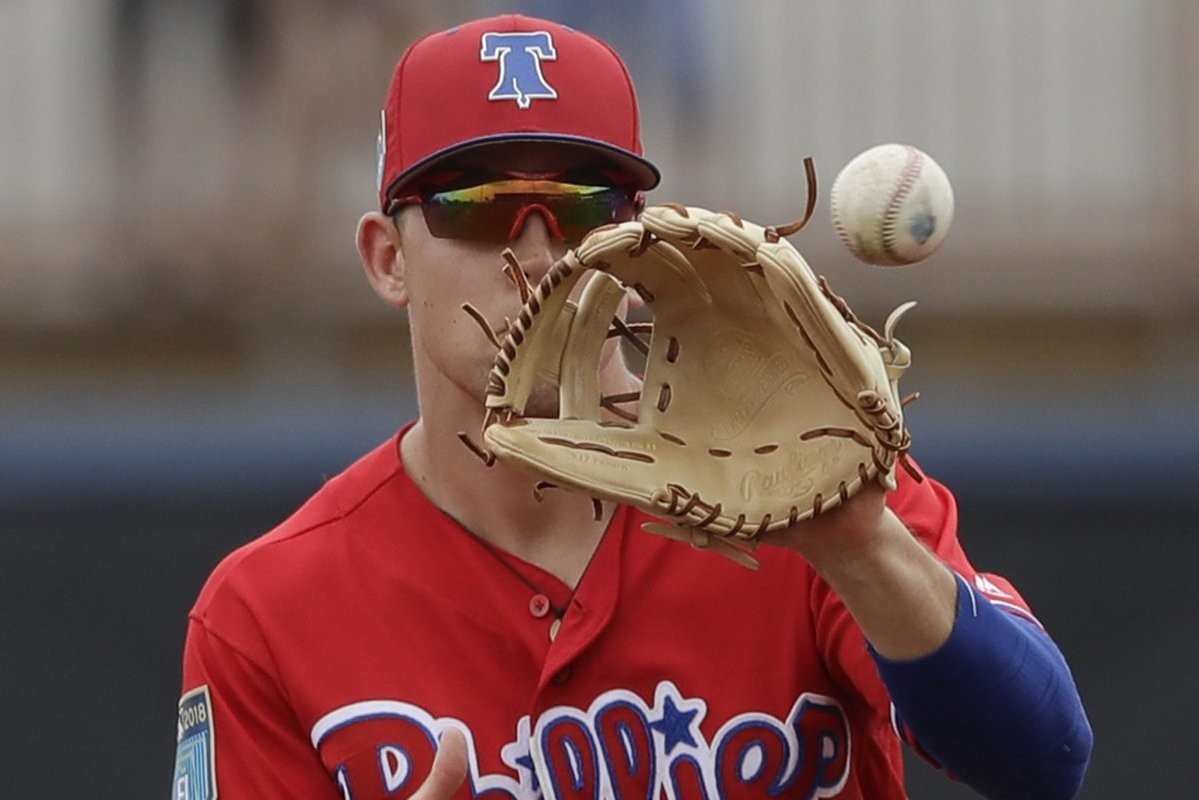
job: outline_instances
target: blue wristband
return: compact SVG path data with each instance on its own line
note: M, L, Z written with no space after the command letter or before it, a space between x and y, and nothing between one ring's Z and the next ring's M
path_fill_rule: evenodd
M895 706L897 723L909 727L921 747L956 778L992 800L1023 800L1071 798L1078 794L1092 747L1092 732L1066 661L1048 635L1033 622L1002 611L976 592L959 575L956 619L948 641L933 654L911 661L892 661L870 650Z

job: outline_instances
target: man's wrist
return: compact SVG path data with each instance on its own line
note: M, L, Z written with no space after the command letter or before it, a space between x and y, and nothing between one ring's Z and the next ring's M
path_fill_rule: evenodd
M898 660L919 658L936 650L947 640L953 628L956 612L956 587L953 572L923 545L891 510L885 510L874 529L864 532L839 545L825 544L812 548L812 565L842 600L875 650L886 657Z

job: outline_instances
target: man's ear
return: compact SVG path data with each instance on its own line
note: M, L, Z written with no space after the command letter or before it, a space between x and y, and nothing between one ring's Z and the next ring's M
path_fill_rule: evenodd
M396 223L389 217L377 211L365 214L359 221L356 236L356 244L369 282L382 300L395 308L405 308L409 303L404 260L400 244L400 234Z

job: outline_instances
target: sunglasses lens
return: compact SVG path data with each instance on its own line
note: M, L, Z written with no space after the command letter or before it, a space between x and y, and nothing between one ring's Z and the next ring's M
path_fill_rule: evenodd
M601 225L633 219L633 202L626 190L610 186L592 186L541 180L505 180L457 189L430 192L422 195L421 204L430 233L435 237L499 243L507 242L520 231L512 230L517 222L538 211L552 216L551 230L568 242L578 242L589 231Z
M502 242L507 240L508 229L512 223L511 210L502 204L482 196L471 197L472 189L435 193L422 201L422 208L429 231L434 237L477 241Z
M593 192L569 197L564 196L559 204L550 208L564 237L571 241L579 241L591 230L602 225L629 220L633 217L633 202L625 191L609 187L586 187L597 189Z

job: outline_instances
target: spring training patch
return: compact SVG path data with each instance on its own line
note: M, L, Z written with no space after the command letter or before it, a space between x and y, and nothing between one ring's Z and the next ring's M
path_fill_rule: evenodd
M203 685L184 694L179 702L177 737L177 750L172 800L216 800L218 796L215 771L215 751L213 710L207 685Z

